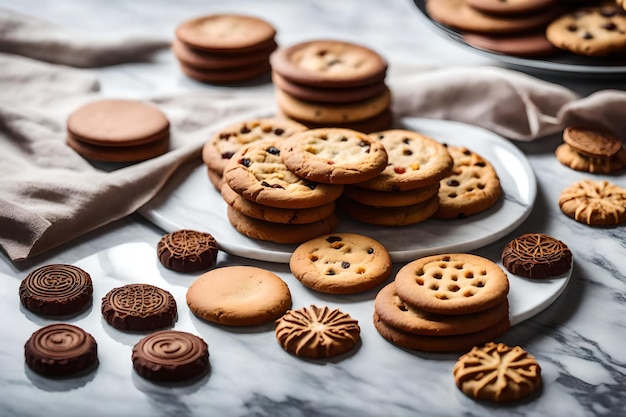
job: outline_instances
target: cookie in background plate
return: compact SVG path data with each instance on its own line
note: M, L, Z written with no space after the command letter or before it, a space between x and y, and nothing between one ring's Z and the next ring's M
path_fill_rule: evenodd
M572 184L563 190L560 195L558 202L561 211L567 216L581 223L593 226L614 226L626 222L626 189L623 188L606 180L598 181L583 179Z
M468 6L487 14L502 15L522 15L527 13L536 12L558 4L559 0L465 0Z
M501 260L504 267L513 274L527 278L540 279L553 277L561 275L569 271L572 265L572 252L564 242L548 235L540 233L528 233L519 236L508 242L504 247L501 254Z
M189 273L207 270L215 266L218 253L218 247L217 242L213 236L209 233L192 230L183 229L172 232L162 236L157 245L157 255L161 264L165 267L175 271Z
M508 55L522 57L542 57L555 54L559 49L546 39L545 30L541 29L536 31L499 35L491 35L476 33L463 33L463 40L469 45L476 48L492 52Z

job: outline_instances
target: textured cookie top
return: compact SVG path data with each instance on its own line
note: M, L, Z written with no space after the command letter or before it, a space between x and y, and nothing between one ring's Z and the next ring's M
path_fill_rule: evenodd
M169 269L182 272L193 272L211 268L215 264L218 253L218 247L217 242L211 234L192 230L183 229L172 232L165 235L160 239L157 245L157 255L162 265Z
M165 114L155 107L146 103L130 100L123 100L108 99L91 102L77 109L68 117L67 124L68 132L84 142L102 146L133 146L153 142L162 138L166 135L169 128L169 122Z
M231 159L225 168L223 176L224 180L232 189L243 197L253 201L273 207L294 209L315 207L336 200L341 194L343 190L343 185L322 184L313 180L305 179L297 175L286 167L281 156L285 151L282 141L271 139L266 139L243 146Z
M596 128L580 126L567 126L563 133L563 140L576 151L592 157L609 157L617 153L622 147L621 141L611 131Z
M374 133L370 136L380 141L384 146L388 156L388 163L384 170L376 177L368 181L357 183L357 186L369 189L383 191L406 191L435 184L450 173L452 169L453 161L446 147L442 144L431 138L413 131L398 129Z
M406 303L418 309L433 313L444 314L468 314L489 309L503 302L509 292L509 284L507 276L499 266L490 260L476 255L459 253L461 254L442 254L421 258L407 264L398 272L395 279L397 295Z
M469 352L460 357L454 367L453 372L456 384L465 394L475 399L499 403L518 400L527 396L540 387L541 383L541 367L533 356L519 346L510 347L502 343L489 342L483 346L476 346Z
M374 83L384 79L387 67L386 61L376 52L364 46L348 42L333 40L314 40L293 45L286 48L280 48L272 54L271 59L272 68L281 76L289 80L306 85L311 85L323 87L348 87Z
M177 307L175 299L168 291L149 284L129 284L110 290L102 299L101 312L108 323L121 330L144 331L170 326L174 323L177 315Z
M353 349L360 340L360 328L357 321L348 314L342 312L338 309L332 309L312 305L308 307L304 307L298 310L288 310L284 316L277 320L275 332L277 341L285 350L298 356L317 359L333 357Z
M579 222L591 225L602 225L607 226L620 224L626 221L626 189L605 180L601 181L595 181L586 179L574 183L562 191L559 198L558 203L563 213Z
M318 128L295 134L285 141L281 155L283 161L286 167L301 177L314 181L331 184L352 184L370 179L378 175L384 170L388 159L387 153L381 142L365 134L350 129L334 128Z
M572 254L566 243L547 235L539 233L529 233L517 237L506 244L502 251L501 258L503 266L511 273L529 278L534 278L538 279L556 276L563 274L571 268L572 258Z

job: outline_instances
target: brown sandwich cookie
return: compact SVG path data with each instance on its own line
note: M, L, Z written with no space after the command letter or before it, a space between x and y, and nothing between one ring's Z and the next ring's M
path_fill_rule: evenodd
M572 266L572 253L565 243L557 239L547 235L539 233L528 233L517 237L507 243L503 249L501 256L501 260L504 267L513 274L528 278L539 279L547 278L561 275L567 272Z
M214 237L208 233L191 230L178 230L162 236L157 245L157 255L162 265L166 268L180 272L195 272L209 269L215 265L218 253L218 246Z

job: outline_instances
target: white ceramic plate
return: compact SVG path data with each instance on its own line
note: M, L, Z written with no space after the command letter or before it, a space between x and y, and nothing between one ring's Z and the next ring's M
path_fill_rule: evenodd
M456 122L411 118L402 120L399 127L415 130L449 145L463 145L478 153L491 162L499 176L505 196L495 206L484 212L464 219L446 220L429 219L419 224L401 227L386 227L369 225L357 222L345 216L341 217L338 232L353 232L370 236L381 242L389 251L394 262L410 261L422 256L451 251L469 251L486 245L506 235L522 223L530 213L536 197L536 180L530 164L522 152L510 142L487 130ZM285 245L251 239L242 235L231 226L226 215L226 204L219 193L209 182L205 165L199 165L190 172L182 172L169 182L161 193L140 210L141 215L168 232L186 228L210 232L216 239L222 250L242 257L273 262L287 263L296 245Z

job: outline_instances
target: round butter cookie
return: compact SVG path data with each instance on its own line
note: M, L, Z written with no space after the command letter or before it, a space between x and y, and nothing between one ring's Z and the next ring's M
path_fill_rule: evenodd
M579 171L594 173L610 174L622 170L626 165L626 149L622 148L616 153L609 157L593 157L579 152L566 143L563 143L556 148L555 155L558 161L570 168Z
M386 166L388 157L384 147L381 142L357 131L339 128L322 128L310 130L292 135L283 145L281 155L284 165L298 176L313 181L330 184L352 184L370 179L380 174Z
M371 206L357 202L348 198L343 198L339 200L339 207L351 217L361 222L375 225L386 226L403 226L420 223L432 217L437 210L440 201L436 195L426 200L413 205L401 207L381 207Z
M596 181L585 179L574 183L561 192L558 202L560 208L563 213L581 223L594 226L612 226L621 224L626 222L626 189L605 180L601 181Z
M183 229L172 232L165 235L160 239L157 245L157 255L161 264L166 268L180 272L196 272L206 270L212 268L216 263L218 252L218 247L217 242L211 234L192 230Z
M336 309L331 310L327 307L320 307L312 305L296 310L288 310L276 323L275 333L277 341L283 349L299 357L315 359L324 359L338 356L354 349L360 340L360 328L357 321L348 314Z
M541 385L541 367L533 356L519 346L510 347L502 343L489 342L480 346L475 346L467 353L459 357L453 369L453 373L457 387L470 398L498 403L502 403L519 400L528 396L538 390Z
M507 243L503 249L501 256L501 260L504 267L513 274L529 278L538 279L542 279L561 275L567 272L572 266L572 253L565 243L557 239L542 233L528 233L517 237Z
M245 198L260 204L278 208L295 209L317 207L336 200L341 194L343 190L343 185L337 184L324 184L314 180L303 178L286 167L281 156L286 152L285 142L273 139L266 139L245 145L231 158L224 171L223 177L225 182L238 194Z
M205 273L192 283L187 292L186 297L187 305L196 316L215 323L232 326L252 326L267 323L280 318L291 306L291 295L286 283L275 274L265 269L248 266L231 266L217 268Z
M507 297L509 289L509 283L506 273L496 264L488 259L476 255L460 253L452 253L424 257L411 262L400 269L395 278L396 288L397 293L403 302L417 309L432 313L449 315L470 314L490 309L503 302Z
M581 126L569 126L564 129L563 136L564 142L578 152L591 157L607 158L612 156L622 149L622 142L610 131L603 129Z
M289 264L291 272L304 286L320 292L332 294L351 294L369 290L383 283L391 275L392 265L389 253L381 243L367 236L351 233L336 233L323 235L303 243L296 248L291 256Z

